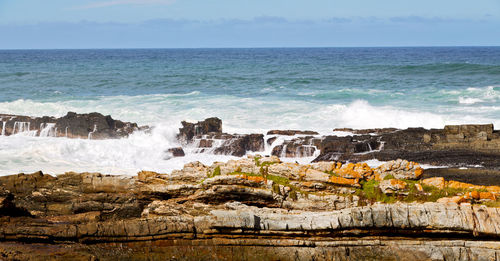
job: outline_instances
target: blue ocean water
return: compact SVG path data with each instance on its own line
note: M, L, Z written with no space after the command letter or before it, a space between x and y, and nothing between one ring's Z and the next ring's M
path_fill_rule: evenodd
M99 145L104 150L111 145L104 142L37 140L25 137L0 140L0 154L5 153L2 163L12 167L9 172L28 165L50 163L51 169L60 161L61 169L68 164L79 165L67 158L77 157L83 165L104 158L101 168L127 165L129 169L162 168L167 166L142 162L140 157L156 158L154 150L148 151L144 144L159 144L170 145L181 120L198 120L214 116L220 117L224 123L223 128L228 132L264 132L270 129L311 129L326 134L339 127L369 128L374 127L412 127L441 128L446 124L469 123L494 123L500 127L500 47L419 47L415 48L338 48L176 49L72 50L0 50L0 113L62 116L69 110L81 113L96 111L124 120L157 126L158 133L124 141L108 141L133 156L114 157L98 152ZM7 155L28 155L33 164ZM49 156L41 145L54 149Z

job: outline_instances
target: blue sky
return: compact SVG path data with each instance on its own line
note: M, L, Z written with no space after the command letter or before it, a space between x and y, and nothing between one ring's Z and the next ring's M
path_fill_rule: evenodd
M0 48L8 49L27 48L131 48L154 47L296 47L309 46L422 46L445 45L500 45L500 0L422 0L418 1L400 0L43 0L0 0Z

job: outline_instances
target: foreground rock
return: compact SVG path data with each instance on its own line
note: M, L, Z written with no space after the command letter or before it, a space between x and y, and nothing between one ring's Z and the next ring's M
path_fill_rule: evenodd
M54 177L40 172L0 177L0 259L11 260L160 260L171 259L194 260L343 260L382 259L433 260L495 260L500 253L500 213L498 208L488 207L498 203L496 198L483 201L480 194L489 188L478 187L478 193L469 193L470 186L446 181L445 187L453 186L453 191L435 190L432 183L417 181L418 164L400 160L374 169L362 164L343 164L339 162L322 162L306 165L283 163L276 157L262 157L256 156L206 166L198 162L186 164L183 169L167 174L144 171L133 177L103 175L96 173L67 173ZM393 170L404 170L401 175L417 180L389 178ZM334 183L336 179L350 180L358 185ZM445 203L425 202L432 197ZM456 203L446 197L463 197ZM383 193L382 189L391 190L391 197ZM401 169L395 167L405 162L407 166ZM422 191L412 189L422 184Z
M79 114L72 112L68 112L65 116L58 118L45 116L43 117L35 117L0 114L0 119L1 135L7 136L19 133L24 133L31 136L58 137L93 139L100 139L119 138L126 137L134 131L148 127L138 127L137 123L123 122L118 120L114 120L111 116L105 116L99 113Z

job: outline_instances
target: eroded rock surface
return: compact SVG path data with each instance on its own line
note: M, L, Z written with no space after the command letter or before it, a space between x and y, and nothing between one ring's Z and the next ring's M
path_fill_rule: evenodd
M276 156L266 157L255 156L206 166L198 162L186 164L183 169L167 174L144 171L133 177L104 175L97 173L66 173L55 177L41 172L0 177L0 260L44 260L48 259L75 260L155 260L160 259L203 260L343 260L378 259L435 260L494 260L500 255L500 210L482 202L497 202L496 196L500 191L488 187L443 180L443 189L429 190L430 187L441 183L405 179L387 178L392 170L402 170L395 165L404 165L405 177L413 175L419 164L401 160L374 169L362 164L343 164L339 162L322 162L306 165L283 163ZM379 185L381 190L391 190L392 198L384 196L380 200L396 200L391 204L383 204L377 197L384 194L371 195ZM442 203L418 201L447 188L454 188L449 192L438 194ZM353 181L359 185L334 183L336 178ZM421 191L413 190L417 185L425 187Z

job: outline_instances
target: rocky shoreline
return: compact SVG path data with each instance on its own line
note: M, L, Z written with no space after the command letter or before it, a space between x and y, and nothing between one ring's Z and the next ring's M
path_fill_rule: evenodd
M500 170L500 131L494 130L493 124L448 125L441 129L410 128L406 129L385 128L381 129L332 129L332 135L321 135L314 131L294 130L271 130L266 133L242 134L231 134L223 132L221 119L213 117L194 123L183 121L176 138L181 147L169 148L161 148L168 154L165 158L185 156L184 146L195 147L194 153L208 153L241 157L249 153L261 153L270 146L270 155L291 158L312 158L313 162L327 161L360 162L371 160L387 161L399 158L435 166L479 168L490 170ZM21 133L31 136L45 136L88 139L113 139L126 137L136 131L151 131L150 126L139 126L135 123L114 120L111 116L98 113L80 114L68 112L66 116L58 118L45 116L39 117L0 114L0 136L7 136ZM339 136L334 133L344 133Z
M40 172L0 177L0 260L382 260L500 260L500 133L490 125L471 125L447 126L443 129L381 129L363 130L337 129L335 133L348 132L345 136L320 135L311 131L287 130L272 130L265 134L228 134L223 132L221 119L211 118L196 123L183 122L177 137L182 148L162 148L175 157L183 157L183 146L195 147L197 152L239 156L239 159L205 165L199 162L188 163L181 169L166 173L142 171L135 176L69 172L53 176ZM2 115L2 133L6 136L18 133L26 124L34 136L44 136L47 132L56 137L101 139L126 137L134 131L150 129L97 114L69 114L60 118L43 117L39 118ZM309 164L282 162L281 156L316 158ZM447 168L424 170L419 163L452 166ZM371 167L361 161L374 158L385 162L379 166ZM270 146L271 155L258 155Z
M55 177L41 172L0 177L0 258L7 260L36 260L55 259L68 260L162 260L169 259L192 260L356 260L360 259L459 260L497 260L500 253L500 186L482 186L435 178L421 179L423 171L417 163L400 160L389 162L373 169L364 164L343 164L339 162L322 162L305 165L281 162L277 157L261 157L257 156L206 166L198 162L187 164L183 169L167 174L142 171L136 176L117 176L94 173L66 173Z

